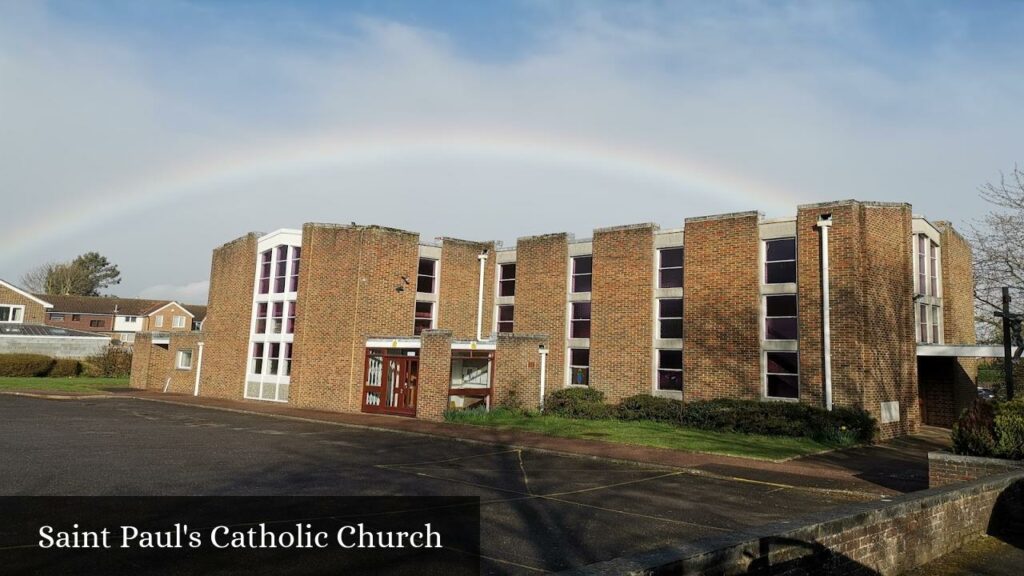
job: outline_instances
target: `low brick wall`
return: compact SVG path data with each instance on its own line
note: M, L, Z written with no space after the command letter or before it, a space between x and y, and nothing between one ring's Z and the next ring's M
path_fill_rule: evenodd
M1010 460L957 455L947 452L929 452L929 488L936 488L951 484L974 480L1014 470L1024 470L1024 462Z
M595 564L565 573L579 575L632 574L636 575L689 574L900 574L958 549L966 542L986 533L999 536L1001 528L1024 516L1024 469L970 482L896 497L890 502L861 503L806 517L797 522L783 522L642 554Z

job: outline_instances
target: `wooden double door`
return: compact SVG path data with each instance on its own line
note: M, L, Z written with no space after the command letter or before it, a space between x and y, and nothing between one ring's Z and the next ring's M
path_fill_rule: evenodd
M362 394L362 412L409 416L415 416L419 365L418 350L392 349L368 349L366 354L364 384Z

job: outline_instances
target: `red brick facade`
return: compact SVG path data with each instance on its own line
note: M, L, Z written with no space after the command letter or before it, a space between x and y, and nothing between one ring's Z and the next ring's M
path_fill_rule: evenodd
M629 395L653 393L656 381L656 341L662 348L679 344L657 340L656 309L658 262L656 247L670 240L678 247L678 231L661 232L651 224L598 229L590 241L574 242L566 233L520 238L515 249L514 334L492 335L496 300L496 243L444 239L440 247L420 245L418 234L376 226L308 224L303 227L288 401L298 407L337 411L361 411L367 340L409 339L397 347L420 350L417 417L439 419L448 407L452 349L476 338L480 256L486 250L482 336L495 348L491 403L534 407L539 403L540 344L547 349L546 391L566 386L567 346L590 345L589 383L613 403ZM683 231L683 335L683 400L722 398L766 399L765 350L785 350L799 353L799 401L818 406L824 403L821 255L822 236L816 220L830 213L829 256L833 404L863 408L882 421L884 404L891 422L880 423L883 438L913 432L920 422L913 294L912 216L909 205L846 201L798 207L796 218L766 221L756 212L686 219ZM214 250L209 309L201 338L205 343L200 394L240 399L246 379L259 239L254 233ZM969 245L947 225L942 225L945 342L973 343ZM797 339L781 343L764 340L765 296L782 287L793 292L797 302ZM418 258L428 252L439 259L434 329L414 339ZM796 242L796 282L786 287L766 286L764 240L788 233ZM959 401L936 394L950 388L966 400L974 375L962 369L954 385L921 389L936 419L946 422ZM569 340L569 302L589 297L591 306L590 340ZM590 294L570 293L571 257L579 254L594 258ZM174 361L157 350L138 355L139 375L132 385L154 387L156 366L170 366ZM195 383L184 371L170 373L172 390L188 393ZM942 381L950 370L929 370L929 378Z
M686 219L684 235L684 399L694 400L724 397L754 399L761 398L761 354L759 334L760 311L759 218L758 213L749 212L706 218Z
M590 386L603 392L607 401L616 402L627 396L652 392L651 384L653 311L652 294L654 282L654 225L639 225L596 230L593 237L593 265L592 314L590 348Z

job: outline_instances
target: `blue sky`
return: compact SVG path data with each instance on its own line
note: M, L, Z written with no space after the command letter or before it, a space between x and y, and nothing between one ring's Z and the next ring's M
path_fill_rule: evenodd
M586 236L593 227L648 220L674 228L687 216L756 208L774 217L791 214L798 203L847 198L906 201L928 217L955 221L962 229L986 210L975 190L1021 161L1024 41L1024 2L589 2L519 1L196 2L10 2L0 5L0 186L9 213L29 216L1 229L0 277L16 282L33 265L97 249L122 266L121 294L203 300L211 248L251 230L297 227L307 221L378 223L420 231L426 239L441 235L512 242L520 235L561 230Z

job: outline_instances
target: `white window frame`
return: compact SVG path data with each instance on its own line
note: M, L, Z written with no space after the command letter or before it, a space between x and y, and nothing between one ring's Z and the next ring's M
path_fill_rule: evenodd
M583 254L571 257L570 282L570 293L575 294L586 294L591 292L593 284L593 254ZM591 265L591 271L586 273L577 273L576 270L577 261L585 258L590 259ZM576 290L576 279L583 276L590 276L591 289L585 290Z
M416 300L414 304L414 313L413 317L414 321L414 335L416 335L415 331L417 323L420 319L417 315L416 310L416 305L423 304L429 305L431 310L430 325L422 330L434 329L436 328L437 316L437 303L427 300Z
M678 250L684 253L684 261L685 263L685 256L684 247L675 247L657 248L658 260L658 264L656 274L656 289L662 289L683 288L682 284L678 287L666 287L661 285L662 271L667 270L677 270L684 271L684 262L677 266L664 266L663 261L663 255L665 251L673 251Z
M679 349L667 349L664 348L655 350L656 372L655 390L662 393L682 393L682 390L660 389L660 378L661 372L679 372L680 383L683 383L684 373L683 359L682 357L683 351ZM664 352L680 353L681 366L679 369L671 368L662 368L661 361L663 351Z
M794 284L798 281L798 272L796 269L799 255L796 236L781 236L779 237L762 239L763 262L761 275L763 284L772 286ZM792 240L794 245L794 259L768 261L767 247L770 242L782 241L783 240ZM794 277L792 281L784 282L768 282L768 265L771 263L778 263L781 262L794 262Z
M496 306L496 332L509 334L514 333L515 327L515 304L500 304ZM512 320L505 321L501 320L501 312L503 308L510 308L512 312ZM500 328L503 323L512 323L512 330L508 331L502 331Z
M282 229L268 234L257 240L257 249L253 255L256 265L254 276L249 344L247 349L246 374L243 384L242 396L247 399L284 403L289 401L291 377L285 374L288 365L287 352L289 343L293 346L291 366L294 367L294 335L287 330L291 305L297 301L298 291L291 288L296 265L301 261L301 254L296 258L296 250L301 250L303 233L299 230ZM263 256L269 249L271 256L268 292L260 293L261 264ZM257 332L258 310L261 304L266 304L266 332ZM282 308L280 332L274 332L274 307L279 302ZM262 345L261 370L256 373L254 352L257 345ZM284 280L284 291L277 291L276 281L282 276ZM271 374L269 368L275 361L278 366L277 374ZM278 263L285 262L283 274L278 274ZM271 357L275 344L278 348L277 358ZM281 246L287 246L284 255L278 254Z
M172 328L184 328L186 324L186 317L183 315L172 315Z
M569 368L568 375L568 387L585 388L589 388L591 380L591 368L590 347L581 347L573 346L569 348L569 352L567 355L567 360ZM588 362L587 366L572 364L572 350L587 350ZM573 368L583 368L587 368L587 384L575 384L572 379Z
M160 315L155 317L154 322L154 326L157 328L162 328L164 324L164 315Z
M683 297L667 297L665 298L656 298L656 305L657 329L657 338L665 340L674 339L683 339L683 322L684 318L682 308ZM680 311L680 316L662 316L661 309L661 302L669 300L679 300L681 308ZM665 336L662 332L662 320L679 320L680 324L680 336Z
M24 305L2 304L0 308L5 308L9 310L7 320L0 320L0 323L7 324L19 324L24 322L25 307Z
M795 349L793 350L762 350L762 387L762 396L765 400L776 401L780 401L799 402L802 389L802 381L800 371L800 351ZM787 376L791 375L796 376L797 382L797 397L770 396L768 386L768 375L780 375ZM796 356L796 361L797 371L795 374L785 373L772 373L768 372L768 354L792 354Z
M515 262L498 263L498 298L513 298L516 285L516 275L518 271L517 263ZM504 270L508 267L513 267L515 270L511 278L504 278ZM512 287L512 294L504 294L502 293L504 285L510 282Z
M419 294L436 294L438 291L438 275L439 261L438 259L420 256L417 262L416 291ZM431 278L431 291L427 292L421 292L419 289L419 281L421 277L427 277ZM431 275L422 274L418 271L422 261L429 261L433 263L433 270Z
M786 292L774 294L762 294L763 306L763 319L761 328L762 332L762 340L768 342L799 342L799 301L798 294L794 292ZM767 326L769 318L793 318L797 323L797 337L792 339L774 338L769 338ZM797 314L791 316L768 316L767 303L769 299L775 297L792 297L796 303L795 309Z
M193 362L193 353L192 349L178 349L176 357L176 368L180 370L191 370ZM183 361L187 358L187 364Z

